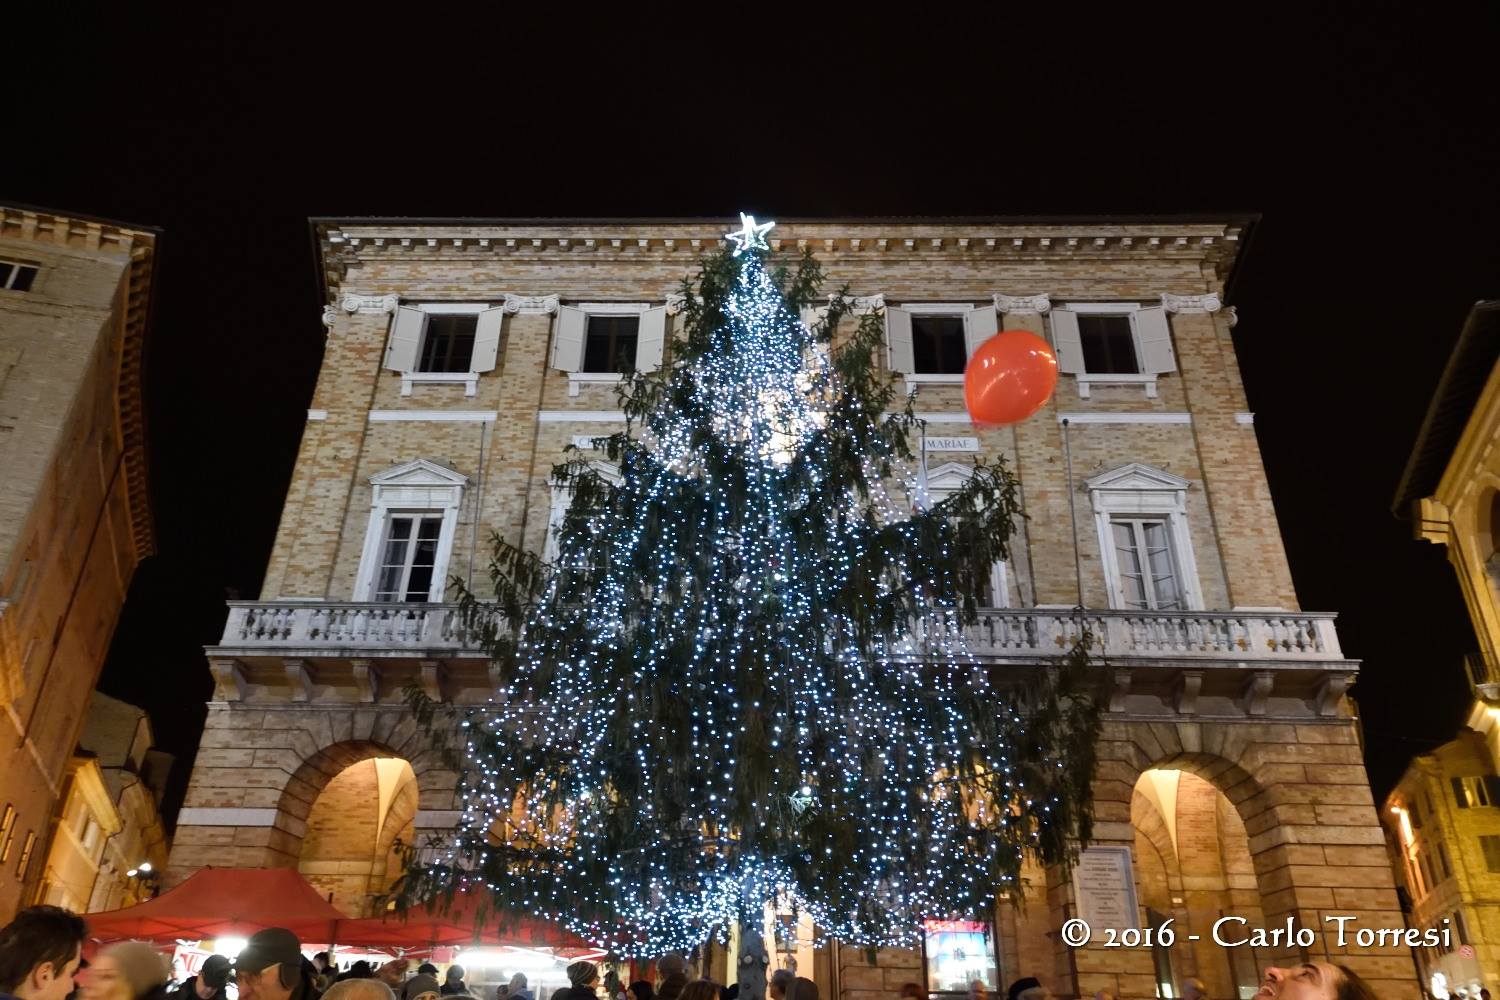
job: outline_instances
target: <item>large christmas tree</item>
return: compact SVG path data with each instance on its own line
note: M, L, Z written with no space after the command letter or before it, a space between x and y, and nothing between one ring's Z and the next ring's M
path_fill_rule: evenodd
M1055 863L1086 835L1098 711L1085 686L1085 651L1007 677L975 661L960 637L1020 517L1015 480L1002 463L979 464L965 487L934 506L925 503L912 406L875 362L882 320L872 313L835 340L833 333L851 309L841 293L811 330L798 319L822 282L817 262L805 255L794 273L768 271L764 227L750 221L685 289L686 330L662 371L630 376L621 386L627 429L598 443L620 474L614 485L582 454L553 473L572 498L551 564L498 540L492 574L498 600L464 599L505 679L492 705L464 714L459 725L461 828L435 860L412 865L403 888L408 899L457 889L561 923L618 954L645 955L690 948L740 925L742 997L761 995L764 963L754 960L768 903L808 913L822 933L863 945L913 945L923 918L984 913L1017 877L1026 854Z

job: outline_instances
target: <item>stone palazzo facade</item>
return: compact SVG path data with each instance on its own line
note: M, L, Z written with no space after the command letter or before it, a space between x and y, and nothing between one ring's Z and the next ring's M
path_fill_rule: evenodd
M1036 870L1019 902L945 928L990 928L957 948L937 924L920 952L823 947L804 968L828 995L873 1000L915 981L938 993L1035 974L1060 995L1177 996L1187 976L1203 978L1217 997L1248 996L1264 963L1328 957L1359 970L1386 999L1417 995L1407 948L1342 946L1323 932L1325 915L1354 915L1362 927L1404 926L1347 699L1358 665L1342 656L1332 614L1298 607L1235 357L1226 287L1253 218L1124 220L874 219L780 220L771 245L788 263L805 247L887 325L885 361L918 395L934 492L960 484L977 456L1003 456L1018 474L1028 515L968 644L997 667L1026 671L1067 643L1078 603L1104 647L1099 688L1108 708L1095 790L1096 838L1082 873ZM681 282L721 241L729 220L313 220L328 343L260 599L230 602L222 640L206 650L217 686L170 858L168 884L205 865L295 866L349 912L371 912L394 872L393 842L442 832L455 821L452 784L401 703L400 688L414 681L445 702L482 703L494 682L443 589L454 574L483 587L491 532L544 553L563 502L548 480L565 447L619 427L615 366L669 363ZM1019 427L974 428L965 414L960 374L966 355L998 328L1034 330L1056 344L1063 373L1052 403ZM1087 946L1069 947L1060 930L1075 915L1108 922L1111 904L1122 924L1175 929L1173 947L1106 948L1101 927ZM1311 945L1217 946L1209 930L1226 915L1253 927L1310 926Z

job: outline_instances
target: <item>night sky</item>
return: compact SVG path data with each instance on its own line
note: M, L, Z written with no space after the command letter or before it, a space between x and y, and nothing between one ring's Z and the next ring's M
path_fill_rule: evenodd
M292 21L257 5L238 22L154 17L135 3L106 14L56 5L68 22L8 37L6 134L0 146L0 199L161 227L155 316L146 358L151 482L160 553L138 568L100 687L150 709L162 747L180 755L173 797L184 789L212 684L201 648L221 635L226 595L257 596L320 360L323 338L308 216L649 216L1070 215L1253 211L1263 216L1238 270L1235 339L1300 600L1306 609L1337 611L1345 654L1364 661L1358 687L1372 781L1382 795L1410 756L1452 735L1465 709L1462 654L1476 644L1443 549L1415 541L1387 509L1425 408L1471 302L1500 295L1500 92L1492 66L1498 31L1493 5L1443 5L1445 14L1372 3L1263 12L1244 5L1166 8L1127 4L1113 18L1080 5L1051 23L1028 23L1008 4L995 20L912 21L864 8L815 21L804 6L625 7L600 15L569 6L555 23L516 17L484 23L453 6L446 21L382 21L373 8L341 4L326 24L304 9Z

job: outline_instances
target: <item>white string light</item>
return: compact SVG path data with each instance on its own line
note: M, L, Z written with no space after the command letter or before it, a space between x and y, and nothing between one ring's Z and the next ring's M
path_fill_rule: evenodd
M847 612L853 594L875 605L907 585L934 596L955 594L957 557L945 539L923 579L914 560L885 551L893 539L912 551L930 513L892 495L910 475L874 412L840 380L824 333L817 337L791 312L763 266L764 235L773 225L742 215L742 232L730 234L739 268L721 302L705 302L706 345L671 371L662 399L637 436L620 437L620 486L579 475L553 574L520 637L514 675L491 703L465 720L460 832L440 864L466 891L485 890L625 956L688 949L742 921L759 926L767 903L809 914L821 933L858 945L913 946L922 917L981 912L993 904L997 870L1014 870L1022 847L1034 845L1050 802L1025 813L1032 797L1012 761L1007 735L1023 723L1017 709L993 690L940 603L920 629L871 636L863 618ZM868 572L892 559L883 579Z

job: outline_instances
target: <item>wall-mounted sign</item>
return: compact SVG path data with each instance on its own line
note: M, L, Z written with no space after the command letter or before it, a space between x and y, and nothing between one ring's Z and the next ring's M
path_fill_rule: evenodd
M927 451L942 451L975 452L979 451L979 442L977 437L940 436L934 436L928 435L925 440L925 446Z
M576 448L583 450L594 450L596 437L588 435L576 435L572 437L572 445Z
M1140 922L1133 875L1131 849L1127 846L1087 847L1081 854L1072 874L1077 916L1085 921L1096 936L1105 928L1120 930L1138 927Z

